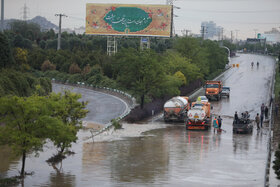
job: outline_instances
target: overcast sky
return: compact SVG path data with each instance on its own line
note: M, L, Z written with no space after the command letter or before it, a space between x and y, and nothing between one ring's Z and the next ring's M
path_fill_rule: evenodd
M174 17L175 30L176 34L181 34L183 29L191 30L192 33L199 33L201 28L201 21L214 21L219 26L223 27L225 29L225 33L229 38L231 29L232 31L238 30L238 38L254 37L255 33L254 29L258 29L259 34L277 27L280 31L280 0L174 0L174 5L181 8L179 9L174 9L174 14L178 15L178 17ZM86 3L109 3L132 4L166 4L166 0L95 0L5 0L5 19L12 18L22 19L22 15L24 4L26 3L28 10L27 18L32 18L38 15L44 16L53 23L58 25L58 17L53 16L57 13L64 13L70 17L63 19L62 28L71 28L85 26L85 21ZM236 32L234 32L234 36L236 36Z

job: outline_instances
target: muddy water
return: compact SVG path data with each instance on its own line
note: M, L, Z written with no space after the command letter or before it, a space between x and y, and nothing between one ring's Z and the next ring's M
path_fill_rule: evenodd
M252 135L232 135L232 116L235 111L249 110L253 118L259 109L262 102L266 103L269 99L268 97L274 63L272 58L254 55L241 55L240 57L233 59L233 63L239 62L241 67L229 70L222 78L225 84L231 87L231 95L229 99L225 98L219 102L213 101L213 113L224 117L222 129L226 130L219 134L213 133L212 129L208 131L186 131L182 124L165 124L161 120L145 124L124 124L124 130L110 131L92 140L85 138L91 134L86 130L80 130L78 143L73 145L73 150L76 154L68 157L61 163L55 166L49 165L44 161L56 152L51 143L46 144L43 153L37 158L29 154L27 161L27 172L34 171L34 175L26 177L24 186L263 186L266 152L267 126L257 133L255 128ZM9 170L1 171L1 175L14 176L20 168L20 161L16 161L9 164ZM250 64L252 60L260 62L260 69L251 69Z

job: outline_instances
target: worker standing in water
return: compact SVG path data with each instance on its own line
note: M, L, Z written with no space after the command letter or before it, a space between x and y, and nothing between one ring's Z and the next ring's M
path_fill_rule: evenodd
M217 120L218 120L218 124L219 132L221 132L222 118L219 116Z
M213 121L214 133L215 133L216 129L218 133L219 124L216 116L215 119Z

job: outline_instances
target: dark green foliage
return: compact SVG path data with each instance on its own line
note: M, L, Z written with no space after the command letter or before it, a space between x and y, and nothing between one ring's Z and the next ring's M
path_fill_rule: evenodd
M14 186L19 185L20 181L20 178L18 177L13 177L9 178L0 178L0 185L1 187L10 186Z
M14 59L13 59L11 50L8 39L7 38L4 34L0 33L0 69L2 68L11 67L14 63Z
M33 95L29 97L20 97L16 96L0 97L0 122L5 125L0 125L0 145L6 145L10 146L15 154L22 156L22 166L20 176L24 178L25 172L25 160L29 153L41 151L44 144L47 139L52 140L59 150L59 154L63 155L65 150L71 146L71 143L77 141L77 133L81 126L81 119L85 117L88 111L85 108L87 104L86 102L80 102L77 100L81 99L81 95L69 91L65 91L63 95L60 93L53 93L48 96L43 96ZM43 81L45 80L40 80L41 84L49 84ZM40 87L37 86L37 91L40 91Z
M114 68L115 72L114 73L118 81L123 87L132 91L134 95L138 96L140 99L141 108L143 107L144 101L146 96L162 96L163 94L162 90L165 88L164 84L167 79L166 75L163 68L163 63L159 56L152 50L140 51L130 48L129 49L125 49L118 53L115 58Z
M112 119L111 122L115 130L120 129L122 129L122 125L119 120L120 119Z
M18 20L10 23L11 29L13 32L19 34L23 37L32 41L33 41L40 37L41 33L40 28L40 26L34 23L27 23L26 21L22 21Z
M278 179L280 179L280 143L278 146L278 149L275 153L275 160L273 162L274 166L273 164L273 168Z
M80 94L72 93L69 91L64 91L64 94L58 93L59 94L53 93L50 96L50 100L51 108L53 112L53 116L59 119L63 123L60 126L50 127L51 132L48 137L52 140L55 145L59 150L60 155L64 153L67 148L71 147L71 143L77 141L77 133L80 128L82 123L81 119L85 117L88 112L85 108L88 102L81 102L77 101L82 98Z
M52 113L53 111L48 108L47 101L48 101L47 97L43 97L35 95L28 97L19 97L15 96L9 97L0 97L0 121L6 125L0 127L0 145L9 145L17 155L22 155L22 168L20 174L22 178L25 173L25 160L28 152L37 152L41 150L45 140L48 136L49 132L46 130L48 126L54 126L60 124L61 122L60 120L52 117Z
M10 95L23 96L29 96L35 92L36 90L36 86L40 84L42 91L41 95L45 95L51 92L51 84L50 80L45 78L41 78L37 79L30 74L28 73L24 73L20 72L10 69L2 69L0 72L0 96Z

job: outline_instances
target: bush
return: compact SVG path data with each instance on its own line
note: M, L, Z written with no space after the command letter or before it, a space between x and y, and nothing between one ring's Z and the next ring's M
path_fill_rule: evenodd
M41 66L41 70L44 72L48 70L55 70L56 68L57 67L48 60L45 60Z
M111 122L115 130L120 129L122 129L122 124L120 124L119 119L112 119Z
M74 83L74 84L78 82L83 82L83 76L80 74L75 74L70 76L69 77L69 83Z
M273 168L275 172L275 174L276 174L278 179L280 179L280 145L279 143L278 149L275 153L275 160L273 162L274 166L273 164Z
M71 64L71 66L69 68L69 72L70 74L74 74L81 73L81 70L79 66L75 63Z
M36 85L40 85L42 90L42 94L45 95L51 92L51 83L49 79L45 78L41 78L37 79L29 73L24 73L9 69L3 69L0 73L0 96L10 95L23 96L29 96L33 94L36 90Z

